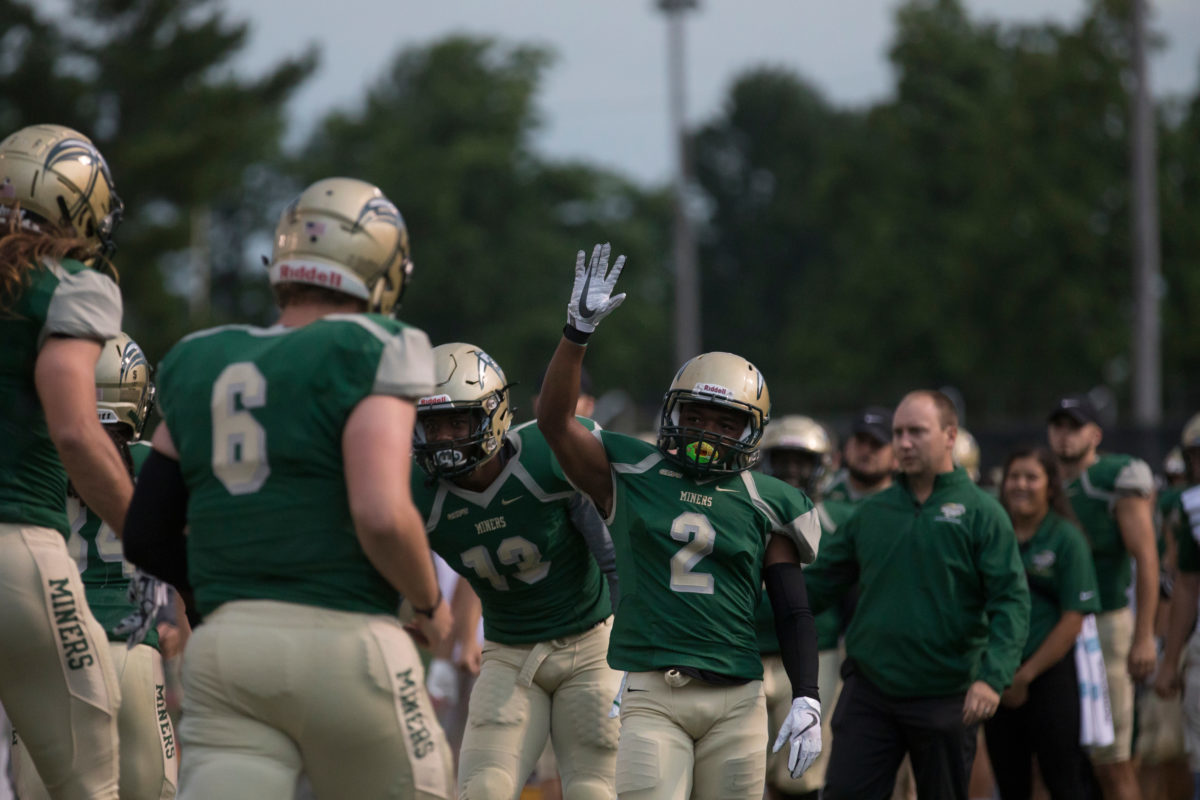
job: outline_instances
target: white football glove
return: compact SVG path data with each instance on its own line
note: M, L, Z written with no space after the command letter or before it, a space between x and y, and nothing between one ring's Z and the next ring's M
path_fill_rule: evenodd
M452 705L456 705L459 698L459 686L457 670L451 661L444 659L436 658L430 661L427 673L426 687L431 700L437 703L446 702Z
M121 620L112 630L118 636L127 636L127 647L131 649L142 642L153 628L160 611L170 603L169 591L167 584L136 569L131 577L127 595L128 599L134 606L133 612Z
M579 331L591 334L599 322L623 302L626 294L610 295L625 263L625 256L620 255L610 271L608 264L610 253L610 244L594 246L590 262L585 267L585 256L582 250L577 253L574 284L568 308L568 323Z
M787 741L791 740L791 747L788 759L788 765L792 778L797 779L807 770L820 754L822 750L821 724L821 710L819 701L806 697L798 697L793 700L789 713L781 727L773 747L773 752L778 752Z

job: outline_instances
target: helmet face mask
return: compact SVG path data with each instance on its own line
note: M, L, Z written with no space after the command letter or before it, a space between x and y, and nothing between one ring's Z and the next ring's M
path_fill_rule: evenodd
M781 479L812 494L825 474L832 466L833 440L828 431L819 423L805 415L785 415L771 423L764 434L760 447L763 452L761 468L765 473Z
M0 142L0 219L5 219L19 205L22 226L40 231L44 224L51 224L96 246L99 256L107 259L116 251L113 236L123 217L124 205L117 193L106 161L92 142L83 134L60 125L33 125L17 131Z
M116 429L129 441L138 441L154 405L156 389L151 380L149 363L140 347L127 334L123 333L104 344L95 372L98 417L106 428Z
M406 226L398 209L377 187L365 182L348 178L329 178L314 183L293 200L282 214L275 231L273 253L268 266L272 284L294 282L315 285L362 300L373 313L394 314L413 271Z
M509 400L509 386L499 365L481 349L467 343L451 343L434 348L436 382L434 394L418 399L413 449L417 462L427 474L443 478L450 478L470 473L500 453L512 421L512 411ZM431 438L426 426L434 427L435 422L465 431L466 435Z
M729 353L707 353L690 360L682 366L664 397L657 442L659 450L669 459L695 476L734 474L753 467L760 459L759 443L770 416L770 401L764 378L754 365L744 359ZM686 424L685 412L689 403L715 411L733 411L745 416L744 427L738 435L722 434L704 427Z

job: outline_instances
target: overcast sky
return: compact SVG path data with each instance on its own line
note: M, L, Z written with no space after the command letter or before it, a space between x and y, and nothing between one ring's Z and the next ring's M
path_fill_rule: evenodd
M613 167L640 181L663 181L669 176L671 151L666 108L665 23L653 0L335 0L226 0L232 16L252 22L251 44L237 66L252 74L316 41L321 50L321 67L292 104L293 119L303 133L321 113L335 107L353 107L400 47L428 42L455 32L494 36L508 42L531 42L551 46L559 57L548 73L540 101L546 124L538 143L541 152L556 157L579 158ZM888 95L893 81L886 56L897 0L842 0L833 4L811 0L702 0L687 22L688 118L692 123L712 117L733 78L748 67L764 64L792 67L839 105L860 106ZM1152 60L1152 79L1158 93L1193 91L1200 71L1200 0L1151 0L1153 27L1167 36L1169 46ZM1054 20L1067 25L1079 18L1086 0L964 0L972 16L1012 21Z

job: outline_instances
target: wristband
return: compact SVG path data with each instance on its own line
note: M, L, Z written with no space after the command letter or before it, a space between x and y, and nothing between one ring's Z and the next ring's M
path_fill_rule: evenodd
M427 609L422 609L415 606L415 604L412 605L413 610L416 614L420 614L432 620L437 608L440 606L444 598L439 586L437 597L433 605Z
M582 346L586 346L592 333L582 331L567 323L563 329L563 335L568 341Z

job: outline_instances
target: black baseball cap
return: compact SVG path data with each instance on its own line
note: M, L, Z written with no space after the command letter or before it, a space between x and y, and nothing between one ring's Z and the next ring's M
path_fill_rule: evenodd
M1052 422L1060 416L1067 416L1080 425L1090 423L1102 425L1099 413L1091 398L1086 394L1071 394L1060 399L1048 416L1048 422Z
M892 411L886 407L873 406L865 409L856 414L851 428L851 435L866 434L882 444L886 444L892 442Z

